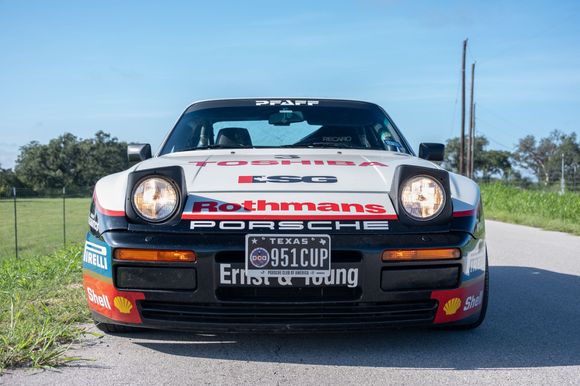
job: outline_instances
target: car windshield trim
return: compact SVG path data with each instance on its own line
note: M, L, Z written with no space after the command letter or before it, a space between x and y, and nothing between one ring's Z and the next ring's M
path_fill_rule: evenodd
M288 107L236 106L198 109L183 114L160 148L159 155L187 151L219 149L284 148L303 148L307 149L324 148L391 151L412 154L407 143L383 110L371 104L362 107L328 106L300 106Z

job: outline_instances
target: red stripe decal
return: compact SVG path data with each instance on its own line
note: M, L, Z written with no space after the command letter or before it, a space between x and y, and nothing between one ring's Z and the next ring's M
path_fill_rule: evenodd
M204 214L185 213L181 215L183 220L302 220L306 221L315 220L397 220L397 215L354 215L350 216L340 215L309 215L305 216L299 215L236 215Z
M252 183L253 181L253 176L239 176L238 179L238 183Z
M459 211L453 212L453 217L464 217L473 216L476 214L476 210L475 209L471 209L473 210Z
M110 216L125 216L125 212L124 211L120 211L110 210L103 208L100 204L97 198L96 194L94 194L93 197L94 202L96 207L99 212L105 215Z

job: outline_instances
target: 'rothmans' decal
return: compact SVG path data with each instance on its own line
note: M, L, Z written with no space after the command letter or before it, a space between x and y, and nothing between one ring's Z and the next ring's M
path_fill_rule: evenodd
M382 204L375 203L331 202L296 201L280 201L260 199L246 200L239 202L226 202L225 201L207 200L196 200L191 204L189 212L183 212L182 219L241 219L245 218L290 219L299 219L306 220L310 218L321 219L342 219L346 218L367 219L396 219L397 215L388 213L386 207Z

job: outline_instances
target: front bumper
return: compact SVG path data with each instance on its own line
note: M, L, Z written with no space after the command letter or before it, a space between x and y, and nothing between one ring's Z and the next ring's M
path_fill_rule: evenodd
M470 323L479 316L484 283L485 243L464 232L400 235L371 235L349 234L332 235L332 276L320 283L288 282L275 279L259 285L245 280L243 274L244 234L151 234L139 232L110 231L104 233L100 240L89 233L84 261L84 278L88 302L95 319L103 322L166 329L183 329L199 331L290 331L366 329L396 326ZM196 263L158 263L119 261L112 258L112 251L118 247L129 248L188 249L197 252ZM462 259L433 262L381 262L382 251L389 248L415 248L458 247L462 249Z

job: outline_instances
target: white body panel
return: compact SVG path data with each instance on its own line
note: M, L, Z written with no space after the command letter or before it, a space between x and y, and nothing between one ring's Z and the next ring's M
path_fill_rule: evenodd
M387 194L391 187L397 165L407 164L432 168L440 168L433 163L402 153L374 150L322 149L249 149L221 150L201 150L175 153L147 160L126 171L105 177L98 182L95 189L98 202L102 208L112 211L124 211L127 176L132 170L144 170L177 165L184 169L189 200L185 210L189 214L195 201L204 200L239 203L245 200L263 200L283 202L344 203L374 204L381 205L386 209L383 214L395 214ZM476 183L465 177L450 173L450 185L454 212L474 210L479 203L479 189ZM264 182L264 178L273 176L336 176L336 183L316 183L296 182L292 183ZM240 177L245 177L246 181L253 177L259 177L256 183L241 182Z

